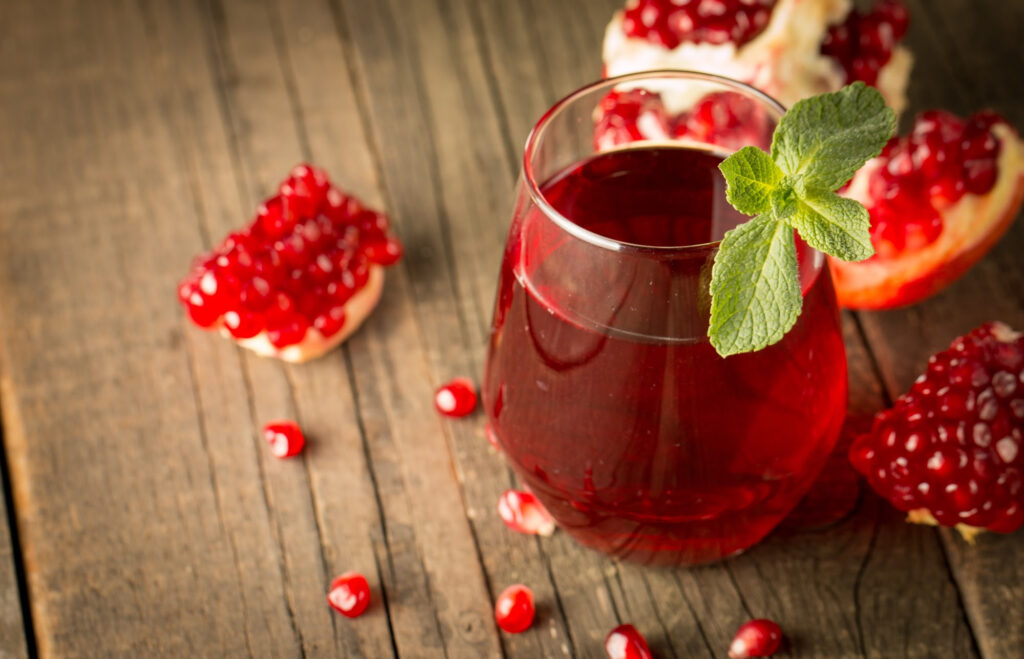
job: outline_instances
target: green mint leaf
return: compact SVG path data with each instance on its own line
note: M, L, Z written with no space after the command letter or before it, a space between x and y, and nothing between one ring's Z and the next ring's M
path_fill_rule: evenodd
M870 219L868 211L857 201L841 197L832 192L823 190L807 190L797 205L797 209L790 221L797 230L803 240L816 249L846 261L859 261L869 258L874 252L869 233Z
M747 146L732 154L720 163L719 168L727 182L726 198L729 203L742 213L753 216L768 211L771 207L770 199L773 192L784 175L769 155L756 147Z
M844 184L870 158L878 155L895 130L895 115L877 90L858 81L836 92L823 94L797 102L781 119L774 133L771 148L771 157L784 173L807 187L832 191Z
M721 244L713 266L710 288L712 298L709 336L712 344L721 356L758 350L778 341L795 323L801 309L802 299L792 227L765 215L760 216L727 232Z

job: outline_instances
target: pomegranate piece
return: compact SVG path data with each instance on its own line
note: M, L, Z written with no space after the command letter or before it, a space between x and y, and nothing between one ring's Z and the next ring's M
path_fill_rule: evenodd
M879 155L857 173L845 194L865 204L872 216L871 236L877 255L859 264L830 260L840 304L853 308L887 308L915 303L945 287L978 261L1005 231L1019 210L1024 192L1024 164L1021 142L1016 132L1000 115L984 110L964 120L943 111L927 111L918 116L909 135L892 139Z
M285 458L297 455L302 451L305 445L305 439L299 425L292 421L282 420L267 423L263 429L264 438L270 444L272 454L278 458Z
M821 47L821 53L837 60L847 75L845 82L850 83L859 80L873 86L877 84L880 71L890 60L897 44L905 36L909 23L909 12L901 0L880 0L870 11L863 13L856 10L851 11L843 22L830 27Z
M870 432L858 438L850 449L850 461L878 493L900 509L910 513L909 520L957 527L968 539L982 529L1009 534L1024 522L1024 337L1000 322L986 324L953 341L950 348L929 359L927 370L891 408L878 414Z
M369 209L331 184L324 172L309 165L298 165L280 185L278 193L261 204L251 225L226 237L212 252L200 256L178 287L178 297L193 322L201 328L214 329L260 354L298 363L319 356L342 342L360 325L378 302L383 283L383 268L396 262L402 255L401 243L391 234L386 215Z
M669 113L660 94L640 87L625 91L615 90L604 97L595 112L594 144L598 151L602 151L645 140L656 141L678 140L717 145L730 150L736 150L747 145L769 146L765 143L772 133L768 128L768 117L757 103L737 93L723 92L708 94L700 98L690 110L674 114Z
M782 631L778 624L768 619L754 619L740 626L730 646L728 656L732 659L744 659L748 657L766 657L774 655L779 649L782 639Z
M370 600L370 589L366 578L358 572L347 572L335 578L331 583L327 597L328 604L335 610L349 618L359 617L368 607Z
M554 521L538 499L530 492L510 489L504 492L499 499L497 506L498 512L504 523L511 529L521 533L548 536L554 533L555 527Z
M609 659L652 659L652 654L646 641L632 624L623 624L613 629L605 639L605 649Z
M765 28L776 0L700 0L685 2L674 0L632 0L626 4L621 27L627 36L643 39L651 43L670 49L674 48L683 42L719 44L732 43L739 46L751 40Z
M497 598L495 606L495 619L499 627L503 630L510 633L520 633L529 628L532 623L535 613L533 592L527 587L521 584L515 584L506 588Z
M906 106L906 88L913 59L908 50L899 43L907 29L909 15L899 0L882 0L868 13L853 12L850 0L629 0L623 10L616 12L606 30L603 46L604 73L609 77L644 71L667 70L691 70L716 74L751 84L789 106L806 97L837 90L849 81L863 80L877 87L897 113ZM664 99L673 113L689 109L693 100L680 91Z
M475 384L469 378L455 378L437 389L435 393L435 407L443 415L453 417L460 417L468 415L475 409L477 402L477 396Z

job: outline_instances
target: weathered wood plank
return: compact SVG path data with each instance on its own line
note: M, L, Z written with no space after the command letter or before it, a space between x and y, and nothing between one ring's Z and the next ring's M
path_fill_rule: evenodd
M499 653L498 640L490 612L490 602L456 481L452 475L447 438L431 406L431 377L426 367L420 326L410 311L408 286L402 268L393 270L384 302L365 331L352 340L350 377L358 395L368 454L378 478L380 500L386 521L389 555L381 557L389 604L396 611L391 624L409 623L396 629L396 644L401 654L429 656L443 649L448 656L488 656ZM369 161L355 110L349 76L336 32L338 15L333 15L324 7L277 7L267 26L259 11L246 11L239 2L226 5L225 40L233 51L231 69L242 74L228 99L239 125L253 129L242 149L255 168L265 168L283 153L296 153L296 149L333 170L335 165L351 171ZM258 40L275 39L284 79L267 69L254 69L243 37ZM315 390L302 385L306 369L288 369L300 406L307 400L310 406L329 404L326 398L309 400ZM325 79L337 84L351 111L335 114L330 96L323 93ZM257 99L270 83L274 96L287 98L291 107L287 110ZM412 254L417 248L416 235L403 234ZM332 133L344 137L342 151L329 141ZM327 522L324 527L344 534L346 525ZM328 483L331 473L325 469L316 477ZM316 503L322 510L330 499ZM441 293L450 299L451 291L446 288ZM355 159L341 165L355 151ZM306 116L317 118L307 125Z
M0 500L0 552L0 659L28 657L28 651L30 640L27 635L33 632L28 628L24 617L15 568L15 552L19 550L13 543L11 531L7 526L8 513L6 500ZM3 364L0 360L0 392L8 385L4 384L6 380L3 376ZM0 488L7 490L4 473L0 473ZM4 437L0 430L0 441Z
M131 3L110 3L100 13L82 3L62 2L41 11L29 3L5 3L3 16L5 56L0 66L2 106L1 141L7 146L0 203L0 345L4 366L3 404L13 487L40 653L46 656L182 656L203 653L242 656L259 651L287 655L293 643L280 582L277 552L266 522L266 505L254 466L252 429L246 422L244 390L223 394L237 383L236 365L188 350L181 315L173 303L175 277L201 245L188 165L182 158L180 133L168 116L175 95L144 15ZM195 378L207 372L212 394Z
M909 40L917 56L911 99L913 112L937 106L965 114L984 107L995 107L1018 127L1024 126L1024 97L1019 84L1019 72L1024 66L1019 36L1024 28L1024 7L1016 3L951 1L938 6L923 2L912 2L913 22ZM978 266L941 294L909 309L861 315L872 350L878 357L883 380L891 397L902 393L924 367L928 355L946 347L953 338L986 321L999 318L1019 328L1024 326L1024 262L1020 257L1024 244L1024 230L1019 217L1002 241ZM942 531L943 544L982 654L988 657L1017 657L1024 642L1024 540L1020 532L1011 536L982 536L974 547L964 543L954 532Z

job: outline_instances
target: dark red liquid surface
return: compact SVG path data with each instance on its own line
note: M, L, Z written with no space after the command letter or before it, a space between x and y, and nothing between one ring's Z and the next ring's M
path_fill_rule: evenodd
M798 323L780 343L756 353L720 358L706 339L709 303L706 290L715 248L613 252L575 237L549 220L535 205L524 203L513 223L502 268L483 391L486 410L507 459L567 532L582 543L606 553L643 562L690 564L726 557L751 545L768 533L807 491L835 443L846 409L846 364L835 299L827 269L814 262L819 257L799 244L805 305ZM654 246L698 245L714 240L743 219L726 205L716 155L667 146L600 154L557 175L543 187L547 202L578 226L621 241Z

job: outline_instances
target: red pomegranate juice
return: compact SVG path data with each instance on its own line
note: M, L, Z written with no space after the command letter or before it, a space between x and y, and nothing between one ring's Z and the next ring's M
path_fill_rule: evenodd
M624 253L596 245L557 226L534 204L524 203L514 219L502 268L483 391L485 408L506 458L566 531L581 543L611 555L647 563L692 564L718 559L745 549L765 536L807 491L835 443L846 410L846 364L834 291L820 257L798 241L805 304L797 324L781 342L755 353L720 358L706 338L709 309L707 289L715 248L709 244L744 219L727 206L716 154L682 148L650 147L603 153L567 169L541 186L546 202L574 224L602 236L637 245Z

